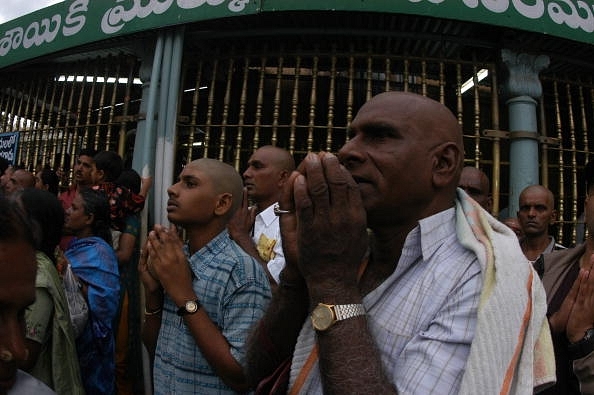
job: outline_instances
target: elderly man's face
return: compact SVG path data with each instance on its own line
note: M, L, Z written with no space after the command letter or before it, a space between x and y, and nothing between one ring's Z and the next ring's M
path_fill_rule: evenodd
M339 150L339 159L350 172L359 187L370 225L386 222L390 223L407 224L415 222L420 216L420 212L427 206L432 194L432 152L437 146L437 137L431 137L424 131L425 125L416 118L409 115L412 110L407 98L383 96L367 103L361 108L351 124L349 134L350 140Z
M12 194L16 192L25 188L34 187L35 185L35 177L31 173L26 170L22 169L18 169L13 172L5 186L5 190L8 195Z

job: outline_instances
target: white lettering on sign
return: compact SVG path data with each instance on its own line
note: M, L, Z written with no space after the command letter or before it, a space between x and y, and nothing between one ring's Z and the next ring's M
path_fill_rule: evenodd
M88 0L75 0L69 8L69 11L65 19L65 25L63 28L63 36L70 36L74 35L80 31L83 27L86 19L85 14L88 10Z
M64 20L65 24L62 24L62 15L56 14L49 18L43 18L40 22L34 21L25 28L21 27L17 27L5 32L5 34L0 40L0 56L4 56L11 50L19 48L21 46L26 49L31 47L53 42L56 39L61 27L63 36L70 36L76 34L81 30L85 23L86 18L84 14L88 9L88 0L76 0L70 5L68 13Z
M173 4L173 0L151 0L147 3L143 5L141 0L133 0L132 8L127 9L121 4L107 10L103 16L101 22L101 30L107 34L112 34L117 32L123 28L125 24L137 18L142 19L147 17L152 14L158 15L163 13L169 9ZM219 6L227 0L176 0L177 6L181 9L192 9L200 7L204 5L213 6ZM239 12L244 10L250 0L230 0L227 9L233 12ZM123 0L117 0L118 3Z
M538 20L537 24L559 25L575 30L579 30L589 34L594 32L594 7L593 0L416 0L408 0L409 4L431 3L435 7L455 7L480 10L496 14L510 13L506 16L516 20L515 25L520 26L523 19ZM174 7L180 10L189 10L201 7L225 7L228 12L237 13L244 11L250 3L250 0L114 0L110 1L94 0L93 6L101 7L96 14L101 19L93 22L101 26L91 26L84 32L100 32L106 35L117 34L129 23L137 22L152 15L160 15ZM73 0L64 16L58 13L31 22L26 25L13 27L0 34L0 58L19 49L29 50L57 41L61 38L75 36L82 33L84 27L88 24L89 0ZM179 23L175 14L163 21L163 25ZM153 22L150 26L163 26ZM394 6L394 11L399 7Z
M466 7L474 9L482 6L489 11L496 13L500 13L507 12L510 8L510 3L519 14L530 19L538 19L542 17L546 14L553 22L560 25L564 24L573 29L581 29L588 33L594 32L594 5L591 5L582 0L558 0L548 2L546 8L544 0L534 0L530 1L520 0L491 0L461 0ZM447 0L425 0L434 4L441 4ZM419 3L425 1L423 0L408 0L412 3Z
M16 140L16 135L12 134L8 139L0 139L0 149L5 149L11 147L15 144Z

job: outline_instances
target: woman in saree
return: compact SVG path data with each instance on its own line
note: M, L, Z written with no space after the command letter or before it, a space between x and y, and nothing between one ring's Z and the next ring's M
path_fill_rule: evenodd
M62 281L57 269L55 251L60 239L64 223L64 211L61 204L55 195L45 190L31 188L27 188L15 194L15 199L28 215L32 223L36 246L37 273L36 278L36 301L25 310L26 335L29 354L27 359L21 368L45 383L59 394L83 395L84 391L82 386L76 349L74 332L71 324L70 315Z
M83 383L87 394L115 394L115 368L114 323L117 317L119 293L119 275L117 258L111 245L110 214L109 204L106 196L103 192L89 188L83 188L77 192L71 207L66 211L65 230L76 237L69 243L64 255L78 279L89 308L89 316L86 326L76 342Z

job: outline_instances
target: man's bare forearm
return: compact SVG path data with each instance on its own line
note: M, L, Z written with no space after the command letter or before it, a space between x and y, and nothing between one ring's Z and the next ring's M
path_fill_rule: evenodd
M373 394L397 394L396 389L385 375L379 352L367 327L367 320L365 316L358 316L339 322L326 331L317 333L317 342L319 349L319 363L324 394L368 393Z
M142 340L149 354L152 364L154 360L156 345L161 324L163 301L163 295L161 290L150 292L145 289L145 315L142 327Z
M266 313L254 329L248 341L246 372L251 386L255 386L260 380L269 375L287 358L292 355L297 337L307 316L309 308L307 289L304 283L293 284L283 283L282 278L280 284L275 291L272 301Z

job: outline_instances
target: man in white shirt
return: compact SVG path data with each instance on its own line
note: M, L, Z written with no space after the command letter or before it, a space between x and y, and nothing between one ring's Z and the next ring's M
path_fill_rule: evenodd
M228 226L229 232L233 240L239 244L246 252L258 260L266 270L267 275L272 285L278 284L280 271L284 268L285 262L281 239L278 216L274 214L274 206L277 202L281 191L284 184L295 167L294 159L289 152L281 148L268 145L259 148L253 153L248 162L248 168L243 172L244 184L244 197L242 206L235 214ZM252 203L250 207L248 200Z

